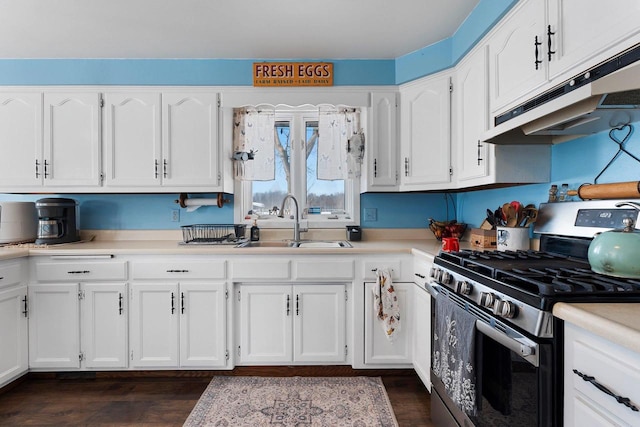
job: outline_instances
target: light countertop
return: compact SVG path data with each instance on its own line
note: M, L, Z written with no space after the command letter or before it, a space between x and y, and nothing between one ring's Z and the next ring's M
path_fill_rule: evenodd
M640 304L628 303L556 303L553 308L554 316L576 325L610 341L640 353Z
M62 255L94 255L98 254L131 255L263 255L366 254L404 253L422 255L429 257L437 256L442 244L432 236L421 231L416 234L415 230L394 230L391 239L388 232L375 233L368 230L372 238L359 242L351 242L353 248L239 248L226 245L198 245L192 246L179 244L181 237L173 233L144 232L136 234L127 234L127 238L122 239L120 235L102 234L98 233L98 238L83 236L86 241L44 247L24 245L4 247L0 248L0 260L5 260L31 256ZM554 316L574 324L621 345L640 353L640 304L628 303L556 303L553 309ZM325 237L337 240L344 239L343 234ZM470 248L469 243L462 241L461 248Z

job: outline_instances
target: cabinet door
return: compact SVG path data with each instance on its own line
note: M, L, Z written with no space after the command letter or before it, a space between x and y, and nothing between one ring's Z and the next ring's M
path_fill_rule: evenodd
M219 175L218 132L217 126L218 116L217 93L201 93L166 93L162 95L162 110L163 120L162 124L163 156L162 173L164 186L171 186L206 187L207 191L219 188Z
M178 357L179 307L178 284L149 284L133 283L131 287L131 302L130 307L132 366L137 367L179 367Z
M20 286L10 290L0 291L0 344L0 387L27 371L28 367L28 336L27 329L28 323L25 311L25 300L27 297L27 286Z
M106 185L131 187L140 186L160 186L161 158L161 117L160 112L161 98L159 93L109 93L105 96L106 114L106 140L105 144L106 162Z
M293 333L294 349L293 358L295 362L344 362L346 358L346 316L345 285L308 285L298 285L293 287L294 303L294 320Z
M527 0L519 2L513 14L501 23L499 28L489 39L491 111L495 112L502 109L508 104L516 104L547 81L547 68L546 47L545 2L537 0ZM538 52L538 59L540 63L536 64L536 47ZM540 45L536 46L536 37Z
M81 308L82 351L85 357L85 367L90 368L126 368L128 364L127 307L127 285L123 283L110 284L105 282L97 284L83 284L82 289L84 297Z
M365 364L412 364L413 314L412 291L413 283L394 283L394 288L398 296L401 318L401 328L394 340L390 341L387 337L377 317L374 307L373 288L376 283L365 283L364 289L365 293Z
M396 122L397 118L396 91L386 93L372 93L372 114L370 140L366 151L368 170L366 185L366 190L392 190L397 184L397 155L398 139Z
M277 362L290 362L292 358L292 326L293 304L290 285L242 285L239 290L240 310L239 334L240 352L240 363L265 364Z
M7 189L41 185L43 175L42 152L42 93L1 93L0 98L0 180L2 187Z
M428 390L431 386L430 379L431 343L431 298L429 293L421 286L416 284L414 290L414 332L413 363L414 369Z
M67 368L80 368L79 296L78 298L79 284L39 284L29 286L29 364L31 368L50 368L54 369Z
M451 167L450 150L450 77L446 75L436 77L401 92L401 120L402 124L401 141L402 146L401 173L402 189L408 191L434 189L430 184L446 183L450 182L450 171Z
M457 79L454 85L455 114L453 119L456 131L454 139L457 150L457 163L454 168L454 173L458 181L466 181L484 177L489 174L489 144L480 142L481 134L487 130L488 116L488 90L487 50L486 47L478 50L468 57L456 72Z
M48 186L100 186L100 93L44 93L44 184Z
M638 43L637 36L640 32L640 3L636 0L619 0L614 4L597 0L549 0L549 24L553 33L551 37L551 50L555 52L552 56L548 66L551 80L571 68L576 68L574 72L580 72Z
M184 367L220 367L226 365L226 311L225 284L217 284L181 283L180 291L180 365Z

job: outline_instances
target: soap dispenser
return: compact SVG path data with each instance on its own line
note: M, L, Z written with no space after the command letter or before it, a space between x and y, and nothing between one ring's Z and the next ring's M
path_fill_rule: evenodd
M250 231L250 240L253 241L259 241L260 237L260 230L257 224L257 220L254 220L253 224Z

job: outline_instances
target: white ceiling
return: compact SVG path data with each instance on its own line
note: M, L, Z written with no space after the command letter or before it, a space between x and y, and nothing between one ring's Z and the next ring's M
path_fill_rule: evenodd
M480 0L183 0L0 0L0 58L170 58L287 59L393 59L430 45L452 35Z

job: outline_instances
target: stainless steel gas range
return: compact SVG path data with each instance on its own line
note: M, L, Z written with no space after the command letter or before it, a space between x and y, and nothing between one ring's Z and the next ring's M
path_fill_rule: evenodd
M638 217L638 210L615 208L616 200L541 204L534 232L540 235L540 251L489 252L468 250L439 254L435 259L428 287L432 295L432 419L437 426L562 426L562 352L563 324L552 316L552 307L557 302L640 302L640 280L617 278L594 273L587 262L588 246L596 232L623 227L622 218L626 216ZM472 335L462 335L465 324L475 328Z

